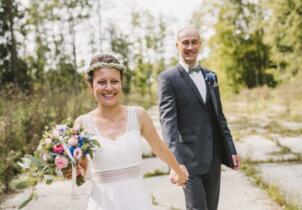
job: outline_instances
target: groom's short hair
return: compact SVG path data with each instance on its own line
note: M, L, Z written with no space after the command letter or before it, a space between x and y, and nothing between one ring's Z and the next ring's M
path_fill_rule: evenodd
M201 39L199 31L195 26L191 25L186 25L188 26L183 27L177 31L176 38L177 42L179 40L180 36L181 33L186 30L189 29L195 30L199 35L200 41Z

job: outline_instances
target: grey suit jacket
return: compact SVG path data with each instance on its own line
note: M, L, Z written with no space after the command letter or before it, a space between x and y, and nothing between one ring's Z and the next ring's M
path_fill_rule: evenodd
M190 173L195 174L203 174L207 172L211 166L213 153L213 143L210 117L200 94L196 86L188 74L179 63L178 65L162 72L158 78L158 89L161 127L163 136L165 141L180 163L185 165ZM233 141L227 122L222 110L220 95L218 87L208 86L209 95L212 100L221 138L219 142L222 149L222 163L233 168L233 164L231 155L236 153L235 147ZM201 68L204 75L212 71Z

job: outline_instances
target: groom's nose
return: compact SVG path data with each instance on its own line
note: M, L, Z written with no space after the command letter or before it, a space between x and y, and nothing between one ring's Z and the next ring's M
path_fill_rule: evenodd
M187 49L193 49L193 44L191 43L190 42Z

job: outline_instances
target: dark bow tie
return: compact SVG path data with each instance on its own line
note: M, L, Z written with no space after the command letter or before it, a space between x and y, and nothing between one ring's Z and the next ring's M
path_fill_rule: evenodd
M201 71L201 70L200 66L197 66L191 69L189 69L189 74L194 72L198 72L197 73Z

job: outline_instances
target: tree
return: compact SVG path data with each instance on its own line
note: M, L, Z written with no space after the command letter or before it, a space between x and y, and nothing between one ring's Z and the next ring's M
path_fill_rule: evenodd
M302 52L302 0L277 0L275 1L263 1L262 4L266 9L268 14L267 17L267 27L265 39L267 43L271 46L271 57L275 65L272 69L277 70L276 74L280 80L284 80L289 78L297 74L301 70L302 62L301 58Z
M17 1L8 0L4 0L0 2L0 39L2 40L0 43L0 86L11 83L23 89L29 89L30 85L30 79L28 73L28 69L26 63L19 57L18 52L18 47L20 44L16 38L16 34L21 36L23 35L19 32L20 26L16 23L23 18L24 11L22 11L20 3Z
M215 34L211 41L212 48L214 49L211 58L219 61L220 65L219 67L225 72L229 83L235 91L240 89L240 87L246 87L250 88L261 85L275 86L275 82L271 73L267 71L270 64L269 55L269 46L265 44L263 40L264 36L263 22L264 16L263 9L257 4L248 2L241 0L225 0L220 7L217 23L215 25Z

